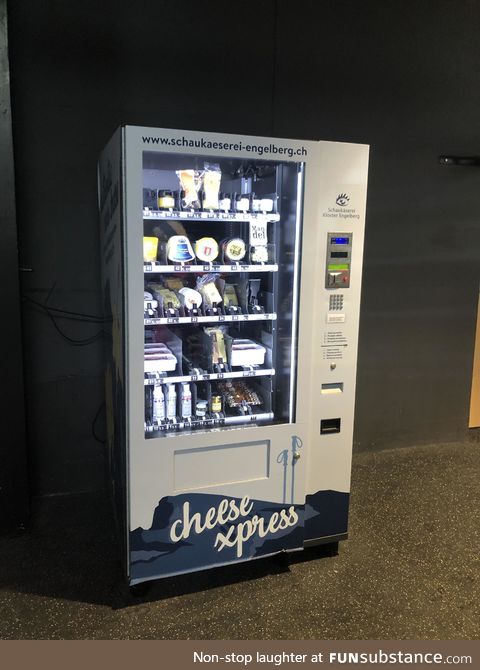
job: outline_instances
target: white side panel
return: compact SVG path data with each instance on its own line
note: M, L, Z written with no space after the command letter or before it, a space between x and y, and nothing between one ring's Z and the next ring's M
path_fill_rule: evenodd
M105 376L106 411L109 471L111 476L117 522L121 528L125 546L125 557L128 551L127 512L128 446L127 441L128 406L128 381L125 366L125 334L126 330L125 317L126 310L123 220L123 216L122 142L123 130L118 129L100 156L98 166L98 199L100 219L100 235L102 266L102 283L104 306L104 313L106 320L105 331L111 336L107 341L105 352L106 356Z
M363 145L320 142L321 162L318 177L318 195L316 203L315 222L317 230L316 254L323 268L309 276L315 287L316 301L312 307L313 327L316 334L311 361L311 394L312 402L309 420L310 427L309 438L310 445L307 486L307 494L329 490L349 492L350 483L358 339L368 163L368 147ZM351 260L350 284L348 288L329 289L325 287L325 261L327 253L327 235L332 232L353 236ZM340 433L320 435L321 420L340 418ZM343 296L343 308L337 312L329 309L330 295L339 294ZM322 384L337 384L343 391L332 393L322 393ZM336 202L342 194L347 197L339 199L344 204L340 205ZM332 321L328 322L329 313Z

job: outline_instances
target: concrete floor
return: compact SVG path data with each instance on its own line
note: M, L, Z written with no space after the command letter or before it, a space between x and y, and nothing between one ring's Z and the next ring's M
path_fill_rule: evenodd
M229 639L476 639L480 638L480 447L474 444L452 444L360 454L354 458L349 541L341 544L338 556L323 556L318 550L205 572L155 583L145 597L127 604L121 583L108 504L102 495L44 499L36 512L31 531L20 537L0 539L0 638Z

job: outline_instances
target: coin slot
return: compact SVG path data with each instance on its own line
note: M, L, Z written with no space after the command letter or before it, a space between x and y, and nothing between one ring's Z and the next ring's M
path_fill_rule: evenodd
M343 386L344 386L342 382L338 383L326 383L321 385L321 393L325 395L336 394L342 393L343 391Z
M333 418L331 419L325 419L321 420L320 429L320 434L331 434L340 432L341 418Z

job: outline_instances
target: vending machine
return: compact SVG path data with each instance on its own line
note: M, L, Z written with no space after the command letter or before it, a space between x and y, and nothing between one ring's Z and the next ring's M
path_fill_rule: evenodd
M98 170L104 301L111 328L107 355L106 398L110 471L128 584L252 559L347 538L347 532L368 157L366 145L316 141L306 141L127 126L117 130L100 157Z

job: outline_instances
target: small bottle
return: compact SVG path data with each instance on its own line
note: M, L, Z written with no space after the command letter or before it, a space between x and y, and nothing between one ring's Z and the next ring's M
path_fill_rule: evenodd
M145 421L150 424L153 419L153 396L152 387L149 386L145 386Z
M165 419L165 400L162 387L161 385L155 385L153 391L153 420L159 423Z
M183 382L180 387L180 400L181 418L190 418L192 415L192 399L190 387L189 383Z
M169 420L175 420L177 415L176 408L177 400L177 396L175 388L175 384L168 384L167 386L165 402L166 412L166 418Z
M214 395L213 397L212 395L211 405L211 409L212 413L221 413L222 411L222 399L220 395Z

